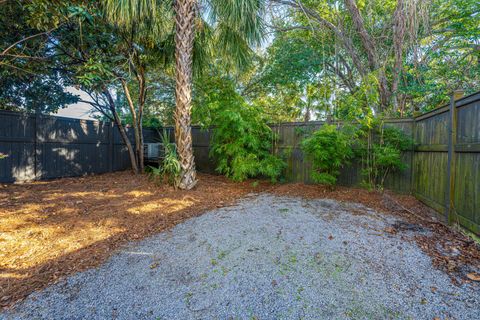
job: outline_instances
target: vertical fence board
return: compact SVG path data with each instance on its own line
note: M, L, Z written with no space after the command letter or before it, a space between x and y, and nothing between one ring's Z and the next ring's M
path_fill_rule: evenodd
M480 233L480 122L480 93L454 101L451 108L446 106L415 118L415 133L416 148L414 156L413 191L418 198L441 213L447 213L449 219L476 233ZM452 129L452 136L449 131L450 125ZM456 115L450 112L454 111Z
M480 235L480 122L480 93L466 97L456 102L457 118L456 144L454 146L455 162L452 171L454 174L454 189L452 193L452 212L451 219L466 228Z
M0 111L0 152L8 155L8 157L0 161L0 182L13 182L17 180L27 180L34 179L35 175L35 165L34 161L35 145L35 117L31 115L13 112L4 111Z

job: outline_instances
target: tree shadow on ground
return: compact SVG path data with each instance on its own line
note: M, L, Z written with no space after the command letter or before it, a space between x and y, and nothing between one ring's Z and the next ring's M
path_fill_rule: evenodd
M128 172L122 172L102 175L4 186L0 191L0 243L2 248L0 252L0 307L7 307L24 298L33 291L43 288L67 275L99 265L109 257L119 246L133 240L137 240L172 227L190 217L198 215L208 210L230 204L254 189L250 183L233 183L220 176L200 175L200 181L196 189L191 191L180 191L164 185L158 185L148 180L147 176L135 176Z

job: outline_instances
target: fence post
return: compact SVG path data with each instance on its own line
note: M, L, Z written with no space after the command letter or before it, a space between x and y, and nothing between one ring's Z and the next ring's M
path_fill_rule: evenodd
M416 191L416 185L415 181L416 175L415 177L416 165L416 146L417 142L416 131L417 130L416 119L415 117L412 117L412 132L411 136L412 142L412 150L411 173L410 180L411 178L410 185L410 190L411 194L415 195Z
M114 163L114 131L115 129L114 124L113 122L109 122L108 125L109 134L108 139L109 139L108 152L109 158L108 160L109 172L113 172L114 170L113 161Z
M33 152L34 162L34 180L40 180L38 166L39 168L38 158L40 153L39 151L38 140L39 132L38 134L39 126L39 122L41 119L40 117L41 113L40 109L38 106L35 108L34 127L34 148Z
M455 101L463 97L463 91L459 90L455 90L452 94L450 100L449 111L448 134L449 132L448 141L448 148L447 171L447 185L446 192L445 215L446 222L450 224L454 220L455 210L454 204L455 188L455 147L456 143L457 121L457 110L456 106Z

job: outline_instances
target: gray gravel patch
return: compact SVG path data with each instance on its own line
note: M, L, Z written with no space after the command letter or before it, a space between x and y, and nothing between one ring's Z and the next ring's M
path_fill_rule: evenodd
M340 203L333 200L308 200L263 194L244 199L235 206L214 210L178 225L173 229L125 247L99 268L77 274L32 295L13 310L0 314L0 319L430 319L480 319L480 291L477 284L454 285L446 274L432 267L430 258L423 253L414 242L405 240L424 230L408 230L394 235L383 232L384 227L400 222L393 217L379 214L361 205Z

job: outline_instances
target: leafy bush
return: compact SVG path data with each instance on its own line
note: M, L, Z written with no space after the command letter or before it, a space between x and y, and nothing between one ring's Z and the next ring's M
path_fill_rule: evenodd
M306 138L302 142L302 148L306 155L312 162L313 170L312 175L312 179L317 183L329 185L335 185L342 166L346 164L353 155L352 146L352 137L348 134L349 128L340 129L333 125L326 124Z
M178 159L176 151L175 144L171 143L170 142L169 136L166 130L164 130L161 136L161 138L164 150L164 157L159 167L158 168L150 166L149 165L150 177L157 181L162 181L166 179L169 184L177 188L178 180L179 175L180 177L181 168L180 163Z
M260 176L265 176L274 181L279 177L282 171L284 164L282 160L271 154L273 134L271 130L264 121L257 110L247 105L245 105L233 111L229 107L219 110L215 118L215 122L217 125L213 131L211 154L218 160L217 171L236 181L242 181L250 177Z
M302 143L302 148L306 155L312 162L313 168L312 179L318 183L332 185L336 183L341 167L347 164L352 159L357 158L362 167L361 173L363 178L362 184L368 188L377 189L382 189L389 174L396 171L404 170L407 166L402 160L402 153L410 148L413 142L399 129L392 127L384 126L381 121L369 118L357 126L344 125L340 129L333 125L325 125L319 130L308 136Z
M196 103L195 114L196 120L205 128L215 125L211 143L211 155L217 162L216 171L236 181L242 181L250 177L262 176L267 177L274 181L280 176L285 165L283 160L271 154L274 135L261 111L254 106L247 104L241 96L235 90L230 80L204 79L201 92Z
M370 188L379 189L383 189L384 184L387 177L392 172L405 170L407 166L402 160L402 152L411 148L413 141L400 130L394 127L385 126L379 121L375 121L363 127L357 141L359 147L357 150L357 154L361 160L362 166L362 175L364 179L363 184Z

